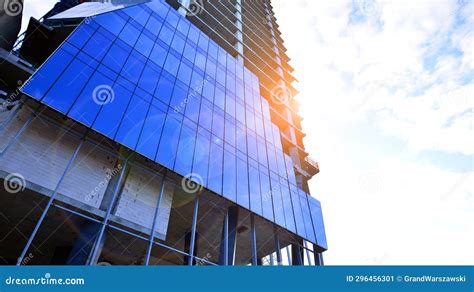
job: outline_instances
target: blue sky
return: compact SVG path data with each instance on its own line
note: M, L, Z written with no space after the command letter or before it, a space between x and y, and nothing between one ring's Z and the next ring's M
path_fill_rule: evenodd
M472 132L474 87L474 1L370 1L296 1L274 0L273 4L296 76L302 115L305 119L303 126L308 135L305 141L308 151L320 164L322 170L311 182L312 193L322 201L329 247L326 257L326 264L472 264L474 260L472 249L474 245L473 162L474 137Z
M328 264L474 264L474 239L473 160L474 138L472 130L473 123L474 73L474 0L451 1L427 0L378 1L366 0L354 1L272 0L298 82L295 86L302 92L296 97L300 102L308 152L319 162L322 170L311 182L312 193L322 201L329 247L324 259ZM30 16L41 17L56 0L32 0L26 2L24 24Z

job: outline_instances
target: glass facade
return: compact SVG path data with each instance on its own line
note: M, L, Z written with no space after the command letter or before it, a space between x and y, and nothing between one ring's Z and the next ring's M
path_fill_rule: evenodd
M165 2L153 1L102 14L85 20L78 27L23 87L22 91L33 98L153 161L185 177L189 177L210 190L264 218L324 248L326 244L320 202L298 189L291 160L283 151L278 127L271 122L269 104L261 95L258 78L238 61Z

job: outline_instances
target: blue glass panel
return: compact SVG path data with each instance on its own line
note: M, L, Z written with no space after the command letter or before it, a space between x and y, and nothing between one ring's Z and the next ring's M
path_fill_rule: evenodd
M176 157L177 156L175 164L174 171L181 173L186 175L191 173L195 146L196 140L196 129L191 128L187 126L183 126L181 131L177 153Z
M163 127L166 119L166 113L162 111L156 107L152 105L149 110L146 119L137 147L137 151L139 152L149 159L154 160L156 155L157 150L160 140L162 132Z
M221 142L217 139L213 139L210 150L210 160L208 176L208 188L219 194L222 194L223 167L223 147Z
M146 3L146 4L149 8L153 10L153 12L157 14L159 16L164 19L168 13L168 12L170 8L169 6L165 4L160 1L153 1Z
M153 34L153 35L158 36L160 31L163 24L163 22L152 15L148 21L148 22L145 27L147 27L145 28Z
M256 137L253 135L248 133L247 136L248 147L248 151L249 157L256 159L258 158L257 141Z
M97 28L97 27L93 21L90 25L86 24L84 24L78 27L73 34L69 37L67 41L72 44L76 47L80 49L84 46L87 41L89 41Z
M181 65L180 65L177 78L182 82L186 84L190 84L191 77L192 71L191 67L185 64L186 63L181 63Z
M163 67L165 62L168 50L168 49L156 43L150 55L150 59L156 64L161 67Z
M212 105L204 100L202 100L201 108L200 113L199 124L204 128L209 131L213 130L212 129L212 115L213 117Z
M268 145L267 143L267 151L269 163L269 169L273 171L277 171L278 169L277 161L275 152L275 148L271 145Z
M216 80L221 86L225 87L226 81L226 71L219 67L217 69Z
M87 126L91 126L95 119L102 105L108 103L112 100L113 94L112 85L112 81L104 76L100 73L96 72L91 78L85 88L76 101L68 114L71 117Z
M75 101L84 86L88 81L89 76L91 76L93 72L92 68L91 68L82 62L76 59L70 65L63 73L56 84L48 93L44 98L43 102L48 104L57 110L63 113L67 113L72 105Z
M177 30L183 34L185 36L187 36L189 29L190 25L188 21L186 19L182 18L181 18L177 27Z
M124 12L134 20L138 22L141 25L145 25L147 22L150 13L146 11L138 5L134 5L121 10Z
M186 100L188 93L188 88L184 86L181 86L175 85L174 90L172 94L170 105L173 109L180 108L182 104L183 104L187 101Z
M221 110L225 110L225 94L223 90L218 86L215 89L215 97L214 102Z
M196 47L190 43L188 43L185 45L184 54L183 56L188 60L192 62L194 62L196 54Z
M108 30L115 35L118 35L125 25L126 21L124 19L114 12L110 13L95 16L93 19L95 21L100 25Z
M200 107L201 101L201 97L198 95L191 93L189 97L189 99L186 105L185 106L185 116L187 117L194 122L197 123L199 122ZM177 109L178 112L182 112L183 108L181 107Z
M176 155L178 146L179 136L181 128L181 123L170 115L168 115L164 126L160 143L157 153L156 160L161 164L169 168L169 169L173 169L175 162Z
M171 47L172 48L177 52L180 54L182 54L184 50L186 44L184 39L177 34L176 34L172 42Z
M249 166L249 174L250 196L250 207L252 211L258 214L262 215L262 203L261 198L260 181L258 169L253 166Z
M156 87L158 83L161 72L161 69L153 63L149 61L146 65L142 75L141 76L138 85L139 86L146 91L151 94L154 94Z
M210 82L205 82L203 86L203 97L207 99L210 102L214 102L214 94L215 88L214 84Z
M205 135L198 133L194 155L193 164L193 171L191 171L202 178L203 185L207 185L208 179L208 172L210 153L209 155L210 149L210 138Z
M166 71L174 76L178 75L177 74L180 63L179 64L179 59L171 54L168 54L167 58L165 62L164 68Z
M274 210L275 222L281 226L286 228L285 221L283 203L281 195L279 180L273 179L271 180L272 194L273 206Z
M237 149L241 151L242 153L247 154L247 142L246 133L244 129L240 127L237 127L236 136L236 145Z
M170 10L166 18L166 20L171 26L176 27L180 18L179 19L179 14L173 9L174 10Z
M123 68L122 75L134 84L137 84L142 72L145 65L145 63L146 59L135 51L132 51L132 52L128 59Z
M116 72L120 72L122 69L132 49L132 48L121 41L116 41L112 46L110 50L107 53L103 60L103 64L107 65L108 67Z
M262 202L263 216L267 219L271 221L275 220L274 219L273 209L272 196L270 182L268 175L268 170L264 169L261 169L260 174L261 191L262 195Z
M174 32L171 27L167 26L168 25L163 25L159 34L159 39L169 46L170 45L174 34Z
M286 181L282 180L280 182L280 188L282 196L283 203L284 209L286 228L292 232L296 232L296 228L293 210L292 208L292 204L291 197L288 185Z
M109 98L111 101L103 106L96 120L93 125L93 128L103 134L112 139L115 137L117 131L126 109L131 99L132 93L119 85L115 85L113 89L113 101Z
M38 100L41 100L46 93L53 84L58 77L62 72L69 64L73 57L62 49L59 49L40 69L38 73L23 87L23 91Z
M224 133L225 131L224 124L225 126L224 117L223 113L216 108L214 110L213 120L212 133L216 136L221 139L224 139Z
M290 186L292 204L295 218L297 234L304 238L306 237L305 227L304 223L304 219L303 216L299 199L299 195L296 186Z
M169 104L173 90L174 82L173 77L168 74L162 74L158 83L157 87L155 91L155 96L160 100L166 104Z
M310 197L309 196L308 200L310 204L311 216L312 216L314 229L316 236L317 245L323 248L323 249L327 249L327 244L325 231L323 218L321 206L320 202L314 198Z
M228 151L224 151L224 168L223 175L224 173L223 188L223 194L225 197L233 202L237 202L237 185L236 162L236 157L234 153Z
M260 138L257 139L258 151L258 161L263 165L268 167L268 162L267 158L266 145L264 140Z
M199 30L195 27L191 26L189 32L188 36L189 40L193 42L193 43L197 45L199 37Z
M225 141L230 145L235 148L236 146L236 128L235 121L227 117L225 120Z
M115 139L122 144L134 150L136 146L141 133L142 128L145 121L146 115L150 106L150 104L146 102L142 99L136 96L133 96L129 104L123 119L116 136Z
M237 159L237 203L242 206L248 209L249 209L250 205L249 188L248 169L247 162L241 159Z
M109 32L102 28L99 28L94 35L85 46L83 50L86 53L97 61L101 61L105 55L108 51L112 43L112 39Z
M298 190L299 198L302 211L302 213L304 220L305 230L305 234L307 239L312 242L316 242L315 232L314 234L313 226L310 209L307 197L307 194L302 191L303 190Z
M135 44L140 34L140 32L137 28L136 26L129 22L125 26L119 35L119 38L129 45L133 47L134 47Z
M148 57L153 49L154 43L151 38L146 35L147 34L142 34L139 38L135 46L135 50L136 49L146 57Z

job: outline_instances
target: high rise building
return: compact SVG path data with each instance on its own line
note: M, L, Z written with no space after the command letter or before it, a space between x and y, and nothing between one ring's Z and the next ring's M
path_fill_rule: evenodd
M309 195L308 180L320 171L318 165L310 159L304 148L301 124L289 62L269 0L93 1L70 0L59 3L41 20L32 19L10 52L4 49L0 53L0 92L2 96L0 111L0 175L2 186L0 193L0 264L142 265L323 265L322 252L327 249L321 206L317 199Z

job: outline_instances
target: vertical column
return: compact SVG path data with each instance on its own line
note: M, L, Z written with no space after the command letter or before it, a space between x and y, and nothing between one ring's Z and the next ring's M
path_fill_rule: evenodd
M197 249L198 251L197 242L198 234L196 230L197 228L197 221L199 209L199 194L198 194L195 199L194 205L193 218L192 227L189 244L189 252L188 265L193 265L195 261L194 260L196 253Z
M155 232L157 226L160 206L165 191L166 185L165 187L166 181L166 176L161 177L161 184L156 207L152 225L148 242L148 247L146 256L145 261L145 265L149 265L152 249L153 249Z
M252 252L252 265L257 266L255 265L259 265L259 260L257 255L256 238L256 232L254 215L252 213L251 216L251 236L252 246L251 244ZM260 261L260 266L261 264L261 259Z
M219 263L222 265L235 265L236 244L237 236L238 214L238 206L230 206L227 208L226 215L224 221L220 251L220 258Z
M235 45L235 49L237 50L238 54L237 59L242 62L243 62L244 49L243 44L243 27L242 6L242 0L236 0L236 4L235 6L236 10L235 14L236 18L236 20L235 24L237 28L235 35L237 39L237 43Z
M303 251L298 244L292 244L291 247L292 261L292 265L303 265Z
M112 210L116 202L123 183L125 181L126 173L128 173L129 168L128 161L125 161L119 176L116 185L112 186L113 192L111 197L108 201L106 210L106 214L100 228L95 244L91 252L91 255L89 259L89 265L94 265L96 264L102 248L104 243L105 230L113 210Z

